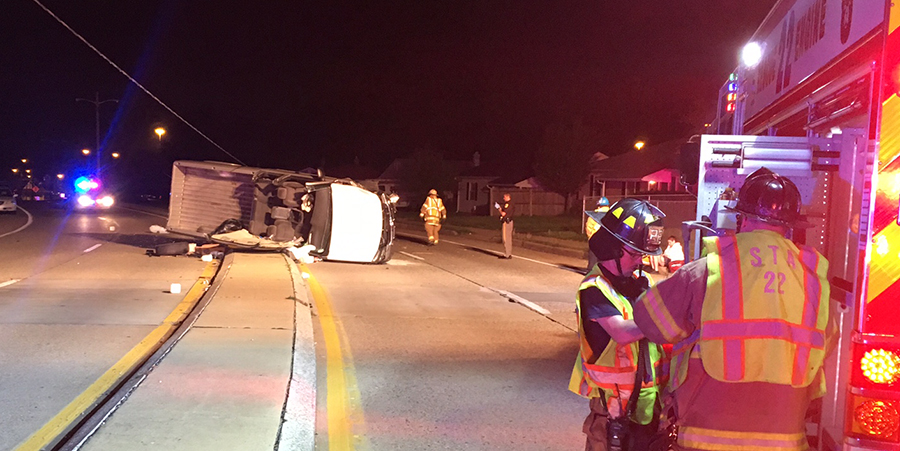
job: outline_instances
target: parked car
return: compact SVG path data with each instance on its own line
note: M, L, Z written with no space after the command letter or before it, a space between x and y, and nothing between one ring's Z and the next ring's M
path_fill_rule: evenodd
M265 169L215 162L175 161L173 171L167 229L175 233L204 238L210 241L243 249L272 250L295 246L313 246L310 255L326 260L382 264L391 258L394 235L394 205L389 197L369 191L351 180L330 178L322 175L276 169Z
M4 187L0 187L0 212L9 213L13 213L17 210L17 206L16 197L11 189Z

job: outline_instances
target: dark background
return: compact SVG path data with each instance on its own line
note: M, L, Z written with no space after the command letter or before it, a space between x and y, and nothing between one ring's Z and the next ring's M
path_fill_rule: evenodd
M310 166L330 169L355 161L380 171L394 159L420 149L433 149L452 159L468 159L477 150L485 161L505 161L511 166L530 167L546 127L579 120L600 128L597 150L612 156L629 150L637 138L656 143L696 133L714 114L717 91L737 62L737 54L775 2L722 0L670 1L480 1L298 2L47 0L41 2L189 122L245 164L297 170ZM91 170L95 161L81 156L81 148L95 148L95 106L75 98L119 99L99 106L103 154L121 152L120 160L104 162L134 190L167 190L172 159L233 160L156 103L31 0L5 0L0 20L0 168L7 179L21 158L28 158L35 175ZM168 130L160 141L152 130L159 125Z

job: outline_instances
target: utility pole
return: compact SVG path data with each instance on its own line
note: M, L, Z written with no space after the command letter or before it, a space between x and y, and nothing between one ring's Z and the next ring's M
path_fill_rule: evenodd
M108 102L113 102L117 103L118 99L109 99L101 101L99 99L99 92L95 92L95 98L94 100L79 98L75 101L82 101L94 104L95 108L96 130L95 132L96 144L95 150L96 154L96 175L100 177L101 163L100 138L100 126L99 109L101 104Z

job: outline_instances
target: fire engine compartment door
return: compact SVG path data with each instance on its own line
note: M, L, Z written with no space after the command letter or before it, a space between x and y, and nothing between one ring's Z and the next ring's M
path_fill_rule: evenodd
M727 188L732 188L735 192L739 191L747 175L763 167L791 179L797 186L800 191L804 207L808 208L820 196L817 192L817 172L813 170L815 154L822 150L831 151L835 150L831 139L820 138L765 136L715 135L703 135L701 139L700 162L698 178L698 196L697 221L709 218L716 229L734 229L734 215L723 208L727 206L733 206L735 201L719 200ZM699 257L699 246L695 246L694 258Z

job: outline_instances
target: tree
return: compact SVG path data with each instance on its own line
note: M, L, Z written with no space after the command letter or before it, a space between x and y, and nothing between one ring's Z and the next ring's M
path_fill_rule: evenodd
M413 152L407 164L402 167L400 183L404 191L411 193L422 193L423 200L430 189L435 189L444 197L446 192L456 193L455 172L449 163L443 159L441 153L429 148L420 148Z
M565 211L569 211L570 201L584 183L590 172L590 158L599 148L600 134L598 128L584 124L582 120L576 120L571 123L558 123L547 127L544 132L542 142L536 153L534 168L536 177L543 187L561 195L565 198Z

